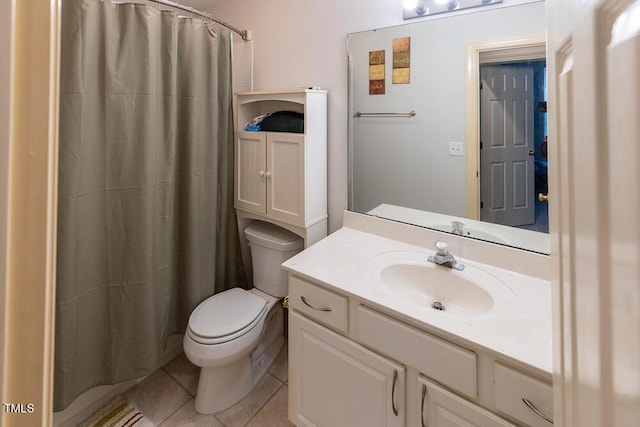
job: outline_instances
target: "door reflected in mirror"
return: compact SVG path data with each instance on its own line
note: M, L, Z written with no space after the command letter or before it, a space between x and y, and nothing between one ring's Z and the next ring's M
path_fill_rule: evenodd
M547 157L546 153L547 129L546 109L539 109L534 106L546 104L546 62L543 58L538 60L495 63L484 63L480 65L480 186L481 220L499 224L548 233L548 203L537 199L539 193L547 194Z
M546 77L544 35L544 1L420 22L348 35L350 82L350 185L349 208L355 211L422 226L471 238L484 240L546 254L550 252L548 232L548 203L538 199L538 194L547 195L546 122ZM385 51L388 76L393 74L392 39L410 37L411 51L409 84L396 84L390 79L386 82L384 94L369 95L369 52ZM355 111L386 114L355 115ZM415 111L415 115L396 114L404 111Z

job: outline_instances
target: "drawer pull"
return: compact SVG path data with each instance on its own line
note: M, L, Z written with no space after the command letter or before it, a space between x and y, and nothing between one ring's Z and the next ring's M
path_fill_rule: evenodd
M395 403L395 395L396 385L398 377L398 372L395 368L394 371L393 377L392 392L391 401L392 405L392 409L395 416L398 416L398 410Z
M421 409L421 425L422 427L426 427L426 425L424 421L424 411L426 396L427 392L427 388L425 384L422 384L422 390Z
M530 409L539 416L548 422L552 424L553 424L553 420L546 415L537 408L536 409L535 405L525 398L522 398L523 403Z
M331 308L325 307L316 307L307 302L307 301L304 296L301 296L300 298L304 304L313 309L319 311L327 312L331 312L332 310Z

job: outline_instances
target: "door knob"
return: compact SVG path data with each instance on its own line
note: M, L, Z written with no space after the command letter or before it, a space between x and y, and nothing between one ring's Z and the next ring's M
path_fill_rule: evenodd
M549 198L548 192L547 194L539 193L538 196L538 200L542 202L548 202Z
M529 150L528 154L531 156L535 155L535 151L533 150Z

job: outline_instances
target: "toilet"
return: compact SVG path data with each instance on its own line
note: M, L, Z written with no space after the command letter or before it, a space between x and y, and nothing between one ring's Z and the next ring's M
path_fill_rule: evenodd
M245 229L245 235L249 242L252 259L254 288L248 291L240 288L233 288L210 297L198 305L191 314L183 342L185 354L190 361L201 369L195 402L195 408L198 413L207 414L218 412L232 405L249 393L272 365L284 342L284 309L279 302L288 292L287 275L280 264L302 250L303 243L301 238L284 229L268 223L256 221Z

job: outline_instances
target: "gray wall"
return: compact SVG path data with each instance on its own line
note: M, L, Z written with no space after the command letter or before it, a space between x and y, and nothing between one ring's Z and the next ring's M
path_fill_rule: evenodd
M387 111L397 112L415 110L418 114L413 118L353 118L352 209L363 213L383 203L387 203L464 217L466 216L466 158L448 156L448 142L465 142L465 125L466 43L471 42L515 37L545 32L545 3L534 3L491 10L352 34L348 35L348 49L352 64L352 103L354 111L382 112ZM411 84L392 84L392 38L411 37ZM368 52L386 49L386 95L368 95Z

